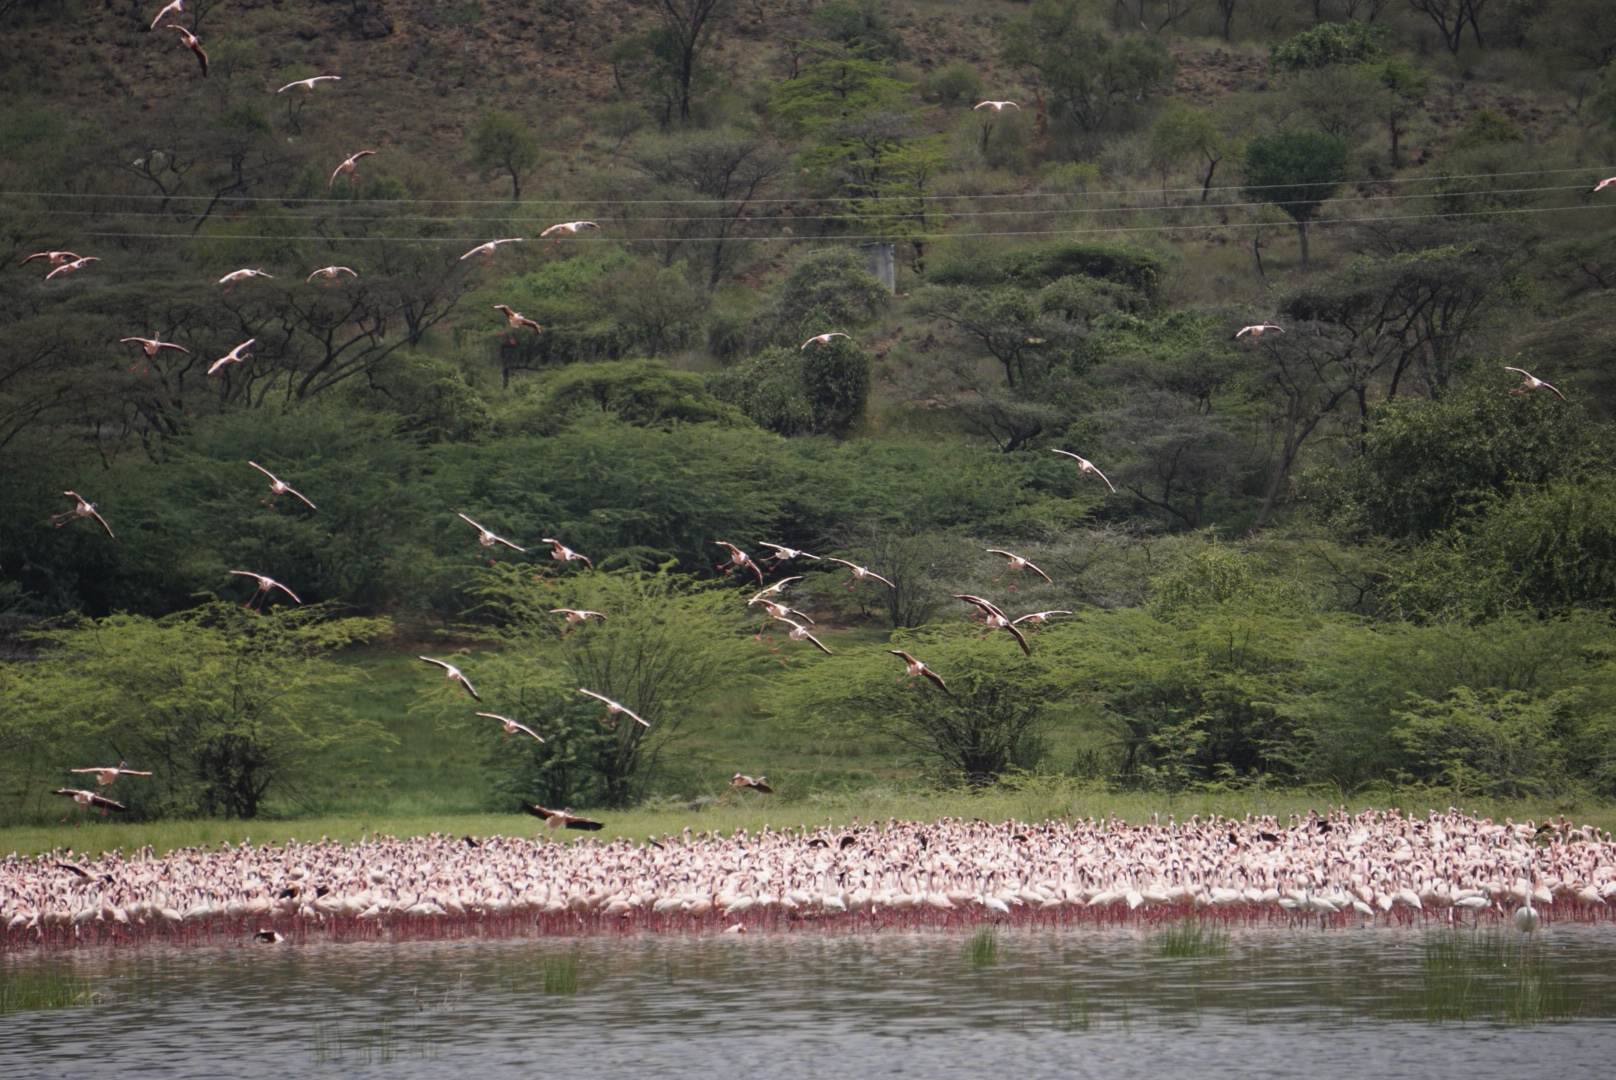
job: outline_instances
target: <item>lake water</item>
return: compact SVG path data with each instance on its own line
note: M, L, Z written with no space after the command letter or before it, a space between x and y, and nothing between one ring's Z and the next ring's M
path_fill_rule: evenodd
M1164 939L1149 930L1032 928L1000 931L991 949L960 933L669 935L473 941L97 949L46 958L22 952L0 957L0 978L21 981L53 964L93 981L105 1004L0 1015L0 1078L380 1076L465 1080L511 1077L704 1077L743 1072L771 1077L1161 1077L1455 1077L1616 1077L1616 924L1561 925L1539 935L1529 956L1514 935L1388 928L1236 930L1206 955L1166 956ZM1437 939L1480 954L1482 969L1444 967ZM1526 999L1512 989L1525 970ZM1508 1012L1529 998L1527 1016Z

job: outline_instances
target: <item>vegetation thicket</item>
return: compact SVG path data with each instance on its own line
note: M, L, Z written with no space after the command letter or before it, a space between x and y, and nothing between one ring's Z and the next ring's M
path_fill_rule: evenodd
M999 0L588 0L572 5L209 5L174 16L209 50L206 72L142 11L20 0L0 10L0 823L54 821L67 768L126 760L157 775L112 788L132 818L469 813L541 805L666 808L761 797L797 801L960 785L973 797L1036 779L1178 799L1298 788L1341 795L1397 791L1558 807L1616 798L1616 490L1608 476L1616 418L1616 185L1616 37L1609 3ZM804 556L760 569L727 562L720 540L763 558L765 541L849 560L892 585ZM779 599L831 655L747 601L762 582L802 575ZM1025 616L1028 653L958 594ZM777 796L727 792L731 771L770 775ZM70 490L95 503L116 537L71 518ZM460 664L482 706L414 656ZM247 570L287 584L253 613ZM651 725L608 715L580 686L624 702ZM949 687L907 675L893 648L921 658ZM510 736L476 709L512 716L545 737ZM96 259L64 272L31 254L64 251ZM465 516L518 546L483 547ZM548 537L593 560L558 563ZM309 498L275 492L254 461ZM606 615L569 625L559 607Z

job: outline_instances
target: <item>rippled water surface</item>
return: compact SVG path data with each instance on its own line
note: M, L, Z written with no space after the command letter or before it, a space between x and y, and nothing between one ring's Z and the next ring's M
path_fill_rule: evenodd
M1004 930L986 951L961 934L777 934L341 944L97 950L47 958L20 953L0 958L0 977L18 985L45 969L67 969L106 996L100 1005L0 1015L0 1077L206 1077L375 1075L465 1079L549 1076L716 1077L742 1069L773 1077L1133 1077L1178 1070L1196 1077L1610 1077L1616 1074L1616 925L1557 925L1523 955L1518 939L1485 929L1440 940L1481 947L1486 973L1448 967L1429 930L1249 930L1214 943L1213 955L1165 956L1159 934L1114 929Z

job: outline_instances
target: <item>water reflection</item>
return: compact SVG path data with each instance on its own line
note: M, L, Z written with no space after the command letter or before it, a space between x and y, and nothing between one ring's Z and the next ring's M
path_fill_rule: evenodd
M1254 930L1207 938L1168 930L1000 930L990 939L948 933L601 937L576 940L467 941L99 950L50 959L19 954L0 959L0 978L17 987L44 970L95 985L107 1004L20 1012L0 1017L0 1071L5 1077L330 1075L386 1065L388 1076L443 1077L450 1068L481 1078L534 1074L693 1076L755 1065L775 1076L873 1075L964 1076L1011 1070L1018 1076L1143 1075L1175 1063L1202 1076L1288 1076L1359 1076L1372 1066L1427 1076L1534 1075L1551 1063L1558 1076L1608 1076L1616 1053L1616 925L1562 925L1530 942L1494 931Z

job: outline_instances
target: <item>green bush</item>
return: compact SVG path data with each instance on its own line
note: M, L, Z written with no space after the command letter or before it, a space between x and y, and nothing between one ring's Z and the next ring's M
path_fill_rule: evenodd
M1372 23L1354 19L1341 23L1323 22L1271 48L1271 61L1275 67L1291 71L1317 69L1334 64L1358 63L1375 60L1386 54L1386 41L1391 34L1391 27L1384 23Z

